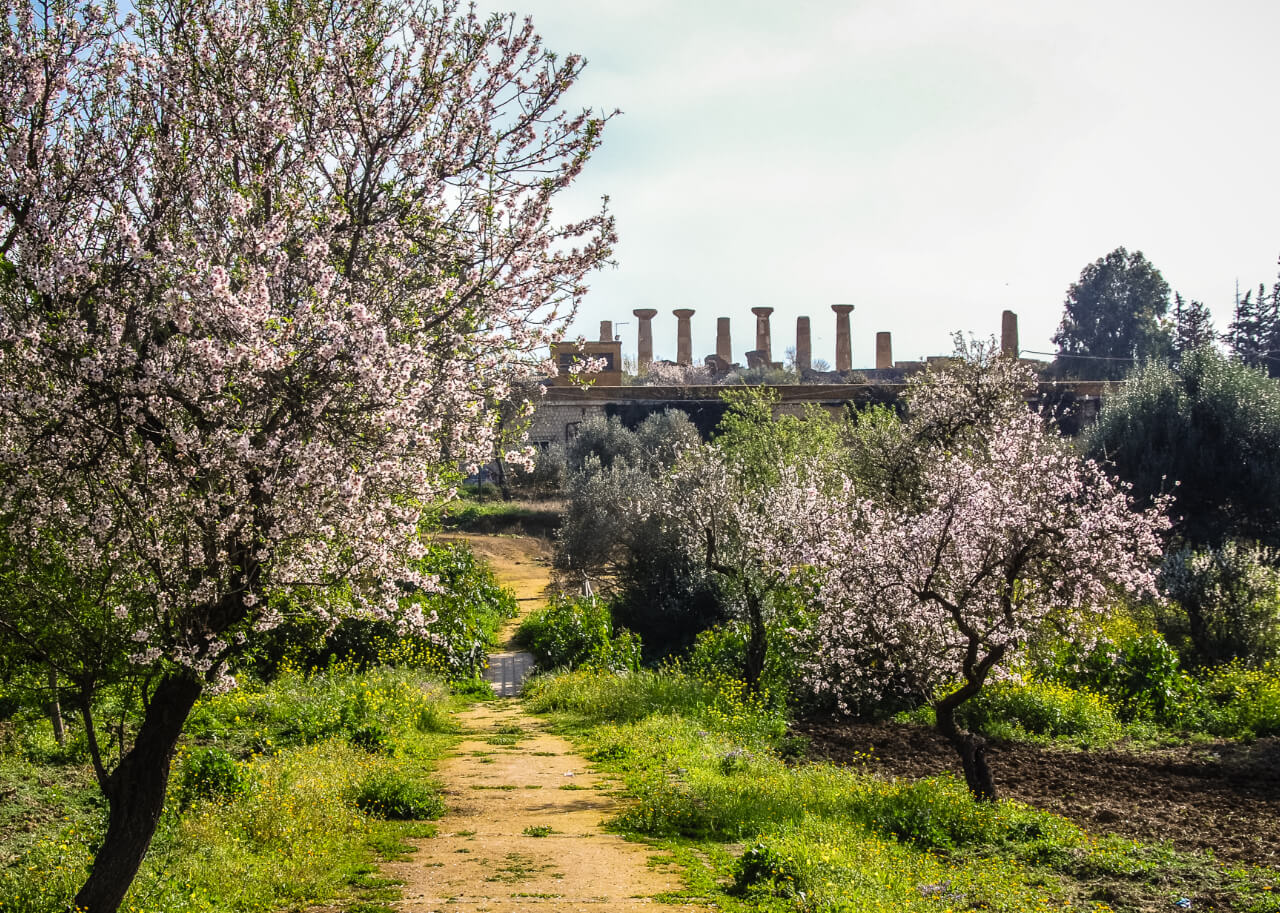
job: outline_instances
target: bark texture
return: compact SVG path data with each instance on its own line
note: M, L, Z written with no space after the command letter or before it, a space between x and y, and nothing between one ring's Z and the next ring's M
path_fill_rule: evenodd
M95 857L90 875L75 898L76 908L87 913L116 913L144 858L156 830L165 801L172 757L183 726L202 690L201 681L189 672L169 674L156 688L147 707L135 742L106 781L105 791L109 807L108 827L103 842Z

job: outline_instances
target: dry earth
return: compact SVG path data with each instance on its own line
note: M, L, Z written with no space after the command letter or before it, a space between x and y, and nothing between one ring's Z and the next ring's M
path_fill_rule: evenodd
M572 911L692 911L702 908L655 903L652 896L682 888L677 869L651 863L649 849L605 832L600 824L619 808L608 782L596 777L566 739L547 733L539 720L527 713L518 698L479 704L458 717L465 737L438 769L449 808L436 837L420 841L412 861L384 865L385 872L403 883L403 899L398 906L407 913L512 913L523 910ZM523 613L540 605L548 582L549 550L545 542L532 538L467 536L475 552L490 561L500 581L515 591ZM518 620L505 630L509 638Z

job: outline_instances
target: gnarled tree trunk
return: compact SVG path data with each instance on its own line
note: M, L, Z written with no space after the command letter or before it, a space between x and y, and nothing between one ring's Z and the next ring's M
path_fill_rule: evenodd
M763 612L762 599L749 584L745 587L746 591L745 599L747 608L748 638L746 645L744 676L750 692L758 692L767 659L768 647L768 634Z
M955 709L959 702L949 703L945 699L935 704L936 727L957 752L960 758L967 786L974 798L980 801L993 802L997 797L994 781L986 757L988 745L986 739L977 734L961 730L955 722Z
M104 788L109 806L108 826L103 842L95 857L90 876L75 897L75 907L87 913L116 913L138 871L156 830L165 801L172 756L186 720L202 690L202 683L192 672L175 672L163 679L152 695L133 745L107 779Z

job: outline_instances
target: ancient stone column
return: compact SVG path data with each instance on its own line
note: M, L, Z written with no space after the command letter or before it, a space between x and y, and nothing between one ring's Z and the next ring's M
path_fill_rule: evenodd
M717 319L716 356L727 364L732 364L732 352L730 332L730 318L722 317Z
M837 316L836 321L836 349L835 354L837 371L850 371L852 367L851 344L851 331L850 314L855 306L848 304L834 304L830 306Z
M1001 353L1016 358L1019 354L1018 323L1017 313L1004 309L1002 316Z
M796 343L795 356L796 368L798 372L811 370L811 325L809 316L802 316L797 318Z
M655 309L637 309L632 312L638 319L638 348L637 369L643 371L653 360L652 318L659 312Z
M599 342L613 342L613 328L612 321L603 319L600 323L600 333Z
M673 314L677 317L678 322L677 335L677 363L681 365L692 365L692 350L690 318L696 312L692 309L683 308L673 310Z
M774 309L770 307L754 307L750 310L756 317L756 350L763 352L765 363L772 363L771 342L770 316Z
M876 370L883 370L893 368L892 345L890 332L877 332L876 337Z

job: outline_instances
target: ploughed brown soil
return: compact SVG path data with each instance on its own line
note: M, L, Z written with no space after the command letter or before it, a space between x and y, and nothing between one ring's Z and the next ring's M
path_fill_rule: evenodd
M995 746L988 754L1000 797L1014 799L1063 815L1094 833L1116 833L1147 842L1170 841L1180 850L1212 851L1218 859L1280 868L1280 738L1267 738L1248 744L1220 742L1131 753L1116 750L1075 752L1024 745ZM850 764L866 764L871 771L900 778L921 778L959 770L959 758L941 737L925 727L887 723L861 724L827 718L798 722L795 730L811 739L810 756Z

